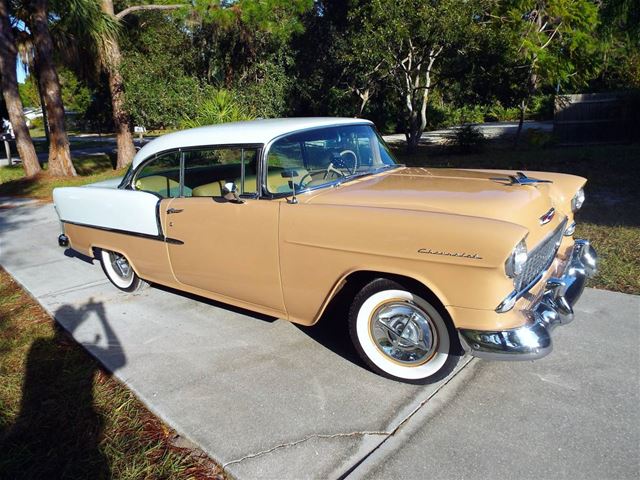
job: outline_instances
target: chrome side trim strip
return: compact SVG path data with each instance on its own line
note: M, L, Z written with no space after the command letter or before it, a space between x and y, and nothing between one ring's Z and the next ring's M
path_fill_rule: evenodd
M121 234L154 240L165 242L168 239L163 235L152 235L122 230L105 227L86 224L75 222L66 221L62 221L63 224L67 224L72 225L89 228Z

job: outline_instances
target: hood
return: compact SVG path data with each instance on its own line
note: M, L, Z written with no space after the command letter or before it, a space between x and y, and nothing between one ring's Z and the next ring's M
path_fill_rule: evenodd
M310 204L329 204L427 211L493 219L518 224L528 229L530 233L528 241L535 242L560 223L566 215L554 201L552 193L552 184L542 183L531 185L511 185L491 179L516 173L509 171L499 171L448 169L404 168L343 184L337 188L322 190L307 200ZM541 225L540 218L552 208L557 209L554 218L547 224ZM530 172L532 177L543 178L542 176ZM545 177L554 176L563 174L545 174Z

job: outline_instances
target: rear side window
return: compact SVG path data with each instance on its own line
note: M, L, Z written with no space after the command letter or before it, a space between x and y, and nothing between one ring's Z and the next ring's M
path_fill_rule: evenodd
M199 149L191 149L183 151L184 159L184 187L183 196L188 197L217 197L222 196L222 189L225 183L232 182L236 184L237 190L240 195L254 195L257 191L257 149L253 148L232 147L224 148L207 147Z
M133 186L137 190L150 192L159 195L164 198L178 197L180 194L180 152L176 151L160 155L146 164L139 172L133 182Z

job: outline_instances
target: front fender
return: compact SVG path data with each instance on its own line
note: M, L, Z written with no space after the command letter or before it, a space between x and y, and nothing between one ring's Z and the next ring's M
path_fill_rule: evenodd
M281 272L285 303L290 320L307 324L314 323L341 279L353 272L363 270L385 272L406 276L421 282L436 294L444 306L453 305L471 308L494 308L513 285L504 273L504 262L516 243L527 234L526 228L508 222L467 216L406 210L310 204L290 205L283 202L281 206L280 233Z

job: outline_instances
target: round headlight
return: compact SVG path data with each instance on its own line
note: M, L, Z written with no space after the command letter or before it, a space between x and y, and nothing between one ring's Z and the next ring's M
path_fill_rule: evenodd
M575 212L581 208L585 200L585 196L584 191L581 187L572 199L571 204L572 211Z
M528 257L527 247L524 239L518 243L507 260L505 265L505 269L506 273L510 278L514 278L521 274L523 270Z

